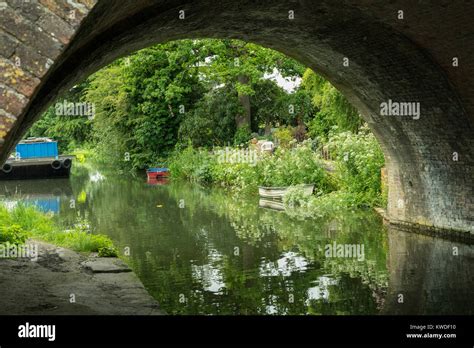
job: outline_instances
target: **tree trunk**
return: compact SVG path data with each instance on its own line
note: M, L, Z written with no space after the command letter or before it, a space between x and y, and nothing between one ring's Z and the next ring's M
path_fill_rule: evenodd
M235 117L237 128L239 128L247 126L250 128L251 118L251 113L250 96L246 94L240 94L239 92L239 102L242 106L243 112L242 114L236 115L236 119ZM245 75L239 75L238 78L238 82L243 85L245 85L249 83L249 77Z
M265 124L264 135L267 136L271 135L272 122L271 124L270 120L266 120Z

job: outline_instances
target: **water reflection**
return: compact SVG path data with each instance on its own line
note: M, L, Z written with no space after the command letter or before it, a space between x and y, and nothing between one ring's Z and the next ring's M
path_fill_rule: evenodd
M192 269L192 273L193 279L203 285L203 290L211 292L217 294L222 294L222 292L226 286L224 279L219 266L221 264L223 257L216 249L210 249L208 257L209 263L204 265L191 265Z
M309 305L311 300L320 300L329 301L329 286L337 286L337 281L329 276L320 276L317 281L313 282L317 285L308 289L307 294L308 298L305 305Z
M335 217L328 221L295 221L282 212L258 207L258 198L244 199L226 194L220 190L204 190L191 185L175 184L150 186L141 178L135 179L116 175L105 170L77 172L79 166L71 179L75 195L84 194L86 199L77 200L76 209L63 209L58 217L64 225L77 223L77 219L89 220L92 231L109 234L121 248L129 247L131 252L129 261L148 289L169 313L180 314L259 314L354 313L361 314L378 312L372 288L384 288L387 276L385 266L384 233L378 217L370 212L361 212L346 216ZM355 265L353 260L324 259L324 246L336 235L340 242L359 242L373 244L367 258L376 267Z
M259 275L262 277L278 276L289 277L292 273L297 272L304 272L307 270L308 262L306 258L294 252L290 251L291 252L284 252L279 259L275 261L264 262L264 260L259 268Z
M56 214L60 213L61 201L67 201L72 198L73 192L71 184L68 179L56 179L54 180L32 180L4 181L0 182L0 200L10 209L12 209L20 202L26 205L33 205L43 212Z
M93 232L109 234L121 250L130 250L129 262L149 291L169 314L373 314L472 313L473 263L472 247L399 231L384 226L379 216L371 211L345 211L326 218L299 220L291 218L283 212L269 209L268 205L259 206L258 198L244 198L227 194L221 190L204 189L181 183L166 182L166 185L149 185L144 178L133 178L103 169L98 171L76 166L70 181L72 195L62 194L57 218L66 228L84 220L88 221ZM331 257L325 255L325 245L335 243L339 244L364 245L364 259ZM453 246L458 246L459 254L455 257L451 255ZM399 293L404 294L404 304L397 303ZM9 199L26 199L22 196L8 194ZM45 186L31 181L32 187ZM71 198L76 204L71 207Z
M389 277L389 291L383 312L390 314L444 314L448 313L457 314L474 314L474 246L449 241L422 235L405 232L392 227L388 233L389 249L388 261Z

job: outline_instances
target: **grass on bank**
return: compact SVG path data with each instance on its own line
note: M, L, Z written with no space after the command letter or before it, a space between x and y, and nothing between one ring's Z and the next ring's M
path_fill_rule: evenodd
M50 215L41 212L31 206L19 205L9 211L5 206L0 204L0 243L23 244L29 238L33 238L71 249L80 252L98 252L99 256L108 257L113 257L117 256L117 251L112 241L108 236L99 234L92 234L86 231L83 225L79 224L72 229L65 231L54 221Z

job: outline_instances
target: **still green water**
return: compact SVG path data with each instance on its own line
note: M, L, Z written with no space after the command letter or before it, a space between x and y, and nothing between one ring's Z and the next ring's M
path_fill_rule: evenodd
M75 166L71 180L28 181L5 183L3 196L11 203L20 200L33 203L44 210L52 212L66 228L78 223L88 223L92 233L102 233L110 236L132 268L152 295L168 314L305 314L450 313L472 313L472 300L468 298L473 271L460 271L457 262L472 267L472 259L459 258L448 262L450 243L398 231L387 231L380 217L372 211L346 211L324 219L298 220L281 211L260 207L258 198L237 196L220 189L207 189L180 182L163 185L148 185L145 178L133 177L110 170ZM443 288L443 282L452 282L460 276L471 277L458 289L462 296L454 298L452 291L426 294ZM440 263L458 273L448 277L432 274L430 267ZM336 250L340 245L348 246L359 254L327 255L327 249ZM434 244L438 254L425 252ZM406 296L403 304L398 301L400 292ZM472 252L472 246L462 246L464 252Z

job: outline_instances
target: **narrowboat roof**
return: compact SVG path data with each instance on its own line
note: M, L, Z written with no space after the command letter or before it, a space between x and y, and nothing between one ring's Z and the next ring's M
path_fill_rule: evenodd
M56 142L56 141L50 138L42 137L30 137L19 142L19 144L28 144L37 143L52 142Z

